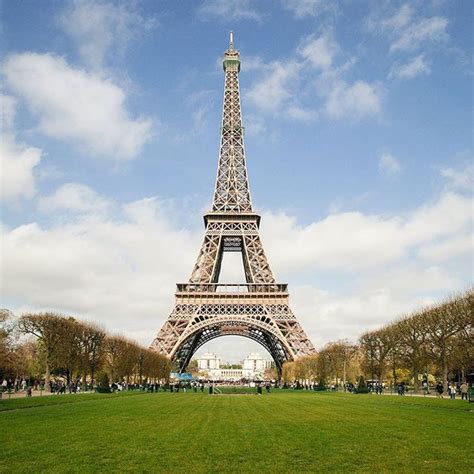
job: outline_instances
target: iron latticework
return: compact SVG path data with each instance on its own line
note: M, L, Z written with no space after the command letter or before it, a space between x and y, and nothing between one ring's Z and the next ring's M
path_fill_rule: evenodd
M287 285L276 283L263 249L259 234L260 216L253 212L246 167L239 85L240 59L239 52L234 48L232 32L229 47L225 53L223 62L225 81L219 161L212 210L204 216L206 230L200 252L188 283L177 285L176 302L174 309L152 344L152 348L178 362L180 371L184 371L192 356L203 344L217 337L228 335L237 335L247 337L258 342L267 349L272 356L279 371L284 361L315 353L314 347L289 308ZM247 284L218 284L223 252L241 252Z

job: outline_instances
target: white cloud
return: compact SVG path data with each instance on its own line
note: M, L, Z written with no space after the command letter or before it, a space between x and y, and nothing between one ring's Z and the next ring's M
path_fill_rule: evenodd
M367 283L362 287L357 285L349 291L343 292L322 290L310 285L297 286L293 285L290 286L292 309L317 348L321 348L326 342L346 338L355 342L364 331L379 328L391 320L418 307L422 304L431 303L435 298L423 295L409 295L391 288L381 279L375 284Z
M39 199L39 208L44 212L61 212L101 214L107 211L111 204L109 200L97 194L94 190L87 186L77 183L67 183L58 188L52 195Z
M314 67L324 70L331 68L333 63L333 59L339 48L336 42L332 38L327 35L316 38L311 36L304 39L301 43L298 49L298 53Z
M256 70L261 71L265 66L265 64L261 57L257 56L245 56L242 65L243 68L245 68L245 71L252 71ZM220 56L218 59L218 63L219 71L221 71L222 65L222 59Z
M151 135L151 122L147 119L131 119L125 107L126 97L124 91L109 80L72 67L63 59L49 54L24 53L8 57L3 64L6 81L13 91L25 99L33 113L39 117L39 127L42 132L51 137L66 140L71 140L94 155L114 160L129 160L135 158Z
M249 88L244 92L244 96L252 106L264 113L277 113L282 117L304 121L310 121L324 113L332 119L360 119L365 117L378 115L381 111L383 91L382 83L371 83L361 80L357 80L351 83L345 81L343 77L356 61L355 57L347 58L340 64L336 64L335 57L344 55L338 44L328 32L320 36L310 35L302 39L293 57L285 60L265 63L259 58L252 58L250 68L257 71L258 75ZM321 104L312 105L310 99Z
M318 346L331 339L358 336L362 330L378 326L399 314L449 291L462 288L470 268L468 262L449 266L450 257L466 249L466 238L456 243L457 236L467 237L472 230L471 200L457 194L447 192L435 202L422 206L410 213L390 216L364 214L360 212L338 213L303 227L289 215L266 213L262 220L262 238L269 261L281 281L289 281L293 311ZM149 344L173 307L174 283L186 280L194 264L202 237L202 231L183 230L180 224L173 224L172 214L166 204L153 197L123 205L117 217L112 217L109 206L103 213L65 215L49 229L33 222L10 229L2 228L2 271L9 277L4 279L3 294L5 301L20 301L15 310L57 310L100 322L111 331L123 332L145 344ZM294 280L303 277L318 282L325 290L310 284L299 284ZM329 287L335 279L349 282L334 289ZM444 259L438 258L440 250L435 246L445 242ZM223 267L223 275L236 276L235 270ZM75 200L68 208L78 207ZM332 276L327 280L323 279L328 272ZM98 196L89 189L94 200ZM61 190L52 196L61 196Z
M255 82L251 88L247 90L245 95L247 100L253 105L267 111L275 111L284 103L291 98L293 89L296 85L298 79L298 75L301 65L295 61L285 62L277 62L270 63L263 79Z
M205 0L198 9L198 15L204 19L211 19L218 18L227 21L252 20L259 22L263 21L263 16L257 9L252 6L256 3L251 0Z
M401 171L402 167L399 161L389 153L382 153L379 158L379 164L378 162L379 170L385 175L391 177L397 176Z
M77 45L80 55L85 63L94 69L102 68L106 56L122 54L129 42L145 31L156 25L156 20L149 17L145 18L134 10L131 3L124 3L116 4L93 0L73 0L65 9L59 18L59 22L64 31L72 38Z
M455 236L442 240L442 241L427 245L420 249L419 254L420 258L429 261L440 262L452 259L464 255L472 261L474 254L474 241L472 233L467 235Z
M391 52L398 51L409 51L417 49L424 43L433 42L443 42L448 40L449 36L446 30L448 23L447 19L443 17L433 17L431 18L425 18L415 23L410 24L401 34L398 39L391 44L390 49Z
M114 219L109 216L87 215L75 216L69 220L62 218L60 223L50 228L44 228L36 223L22 225L12 229L1 228L2 254L2 273L9 278L3 278L2 295L5 301L21 301L22 309L61 311L105 324L110 331L118 331L139 339L145 344L149 344L172 309L175 282L186 280L194 263L201 237L191 232L172 227L160 201L156 199L145 199L123 206L119 219Z
M34 168L40 163L42 153L40 149L17 143L12 134L0 134L0 199L5 201L10 200L15 200L19 198L32 198L36 191L35 186Z
M368 22L368 26L370 30L376 31L387 32L399 32L411 22L413 14L413 7L409 4L402 4L399 8L394 14L388 17L384 18L369 18Z
M283 7L287 10L291 10L296 18L303 18L309 16L315 17L326 11L335 9L335 3L327 0L282 0Z
M266 213L262 221L262 232L267 252L278 273L292 274L304 272L312 268L334 270L350 273L356 271L373 270L384 265L392 264L404 259L413 251L440 239L455 235L470 229L472 225L472 202L469 198L453 193L446 193L435 202L421 207L406 215L385 216L381 215L368 215L358 212L345 212L331 215L320 221L301 227L293 217L283 214Z
M312 120L317 117L317 115L316 111L296 106L290 106L288 109L287 113L290 118L304 122Z
M367 116L379 114L381 108L382 90L379 84L371 84L361 80L357 81L350 85L343 80L339 80L334 83L328 97L325 105L326 111L331 118L361 118Z
M426 62L423 54L415 57L407 63L403 64L395 63L392 67L389 74L389 78L394 77L400 79L411 79L418 76L422 74L430 75L431 69L430 64Z
M16 107L16 101L13 97L1 94L0 95L0 125L3 132L11 131L12 130L15 117Z
M247 135L254 137L258 137L267 132L267 128L265 120L261 116L250 114L245 117L245 130Z
M441 176L445 179L447 188L457 190L474 192L474 164L468 162L462 169L450 168L444 168L440 170Z

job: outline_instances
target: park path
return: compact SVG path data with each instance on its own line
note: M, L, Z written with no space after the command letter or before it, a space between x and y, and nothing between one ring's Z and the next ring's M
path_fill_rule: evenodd
M82 394L95 393L94 391L90 391L73 393L67 393L59 395L53 392L48 392L36 390L32 390L32 398L50 396L73 396L78 394ZM12 399L27 398L26 391L19 391L17 392L11 392L13 393L4 392L1 394L2 396L0 400L7 400Z

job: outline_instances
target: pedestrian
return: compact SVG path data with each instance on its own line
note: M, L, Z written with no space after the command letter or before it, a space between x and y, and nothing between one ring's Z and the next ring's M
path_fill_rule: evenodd
M454 400L456 396L456 388L454 384L452 383L451 383L448 390L450 397L450 399Z
M443 384L439 380L437 384L436 387L437 397L439 398L443 398L443 393L444 389L443 388Z
M461 394L461 399L464 400L468 400L468 386L466 382L463 382L463 385L462 383L460 388Z

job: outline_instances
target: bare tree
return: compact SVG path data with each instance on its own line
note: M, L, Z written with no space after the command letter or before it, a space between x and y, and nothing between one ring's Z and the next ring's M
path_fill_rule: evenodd
M85 386L87 379L87 375L89 374L91 378L91 384L94 385L95 374L100 367L103 361L105 350L105 341L106 335L104 330L98 326L90 323L86 324L82 323L79 335L80 359L83 376L83 383Z
M444 391L447 391L448 379L451 359L456 348L457 336L464 333L469 326L468 332L472 332L472 316L473 312L472 301L472 290L461 296L451 298L441 305L433 307L429 310L420 315L427 335L427 351L434 361L439 364L441 371L443 382Z
M19 321L19 327L21 332L25 334L31 334L36 337L44 354L45 364L45 390L49 392L50 386L51 370L58 361L57 357L61 350L65 335L65 328L67 325L65 316L58 314L47 312L38 314L29 313L22 315Z

